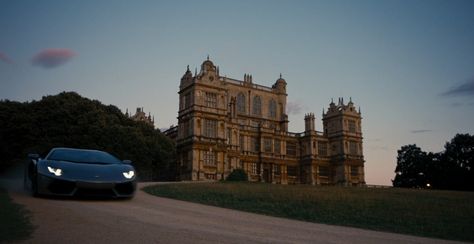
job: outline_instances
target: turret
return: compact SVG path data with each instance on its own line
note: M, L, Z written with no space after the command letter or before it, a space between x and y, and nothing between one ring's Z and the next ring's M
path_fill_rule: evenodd
M282 74L280 72L280 76L272 87L274 89L279 93L284 94L286 94L286 84L287 86L286 80L282 78Z
M182 76L180 86L181 84L181 87L185 86L190 82L193 80L193 76L192 73L189 68L189 65L188 65L184 75Z
M217 67L215 66L211 60L209 60L209 56L208 55L207 60L204 61L201 66L201 70L200 75L211 74L217 74Z
M329 136L334 135L337 133L350 131L353 132L361 133L360 124L361 118L361 114L357 110L354 105L350 97L349 103L345 106L343 98L339 98L337 106L332 100L326 113L323 112L323 126L324 132L328 133ZM354 123L355 125L355 131L354 128Z
M310 114L306 114L304 119L305 121L305 132L315 131L315 117L313 113L308 113Z

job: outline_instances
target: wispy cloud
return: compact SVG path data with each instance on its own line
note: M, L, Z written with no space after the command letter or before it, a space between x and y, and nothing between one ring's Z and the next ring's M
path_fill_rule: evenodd
M300 114L302 110L304 107L301 102L297 101L288 101L286 106L287 114Z
M370 146L370 149L377 151L380 150L384 151L388 151L390 149L386 146L381 146L378 145L374 146Z
M9 64L13 64L13 62L5 53L1 52L0 53L0 60L4 62Z
M455 87L453 87L445 92L441 93L442 96L474 96L474 78L471 78L471 79L462 84Z
M380 142L383 140L380 138L366 138L367 141Z
M70 60L75 56L77 55L75 52L69 49L61 48L52 48L50 49L45 49L41 51L32 58L32 64L43 68L54 68L60 66L64 64Z
M421 129L419 130L412 130L411 133L415 134L422 133L426 133L434 131L430 129Z

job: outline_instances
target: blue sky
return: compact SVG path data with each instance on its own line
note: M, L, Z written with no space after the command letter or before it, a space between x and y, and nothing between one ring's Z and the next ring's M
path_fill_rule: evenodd
M314 112L318 120L317 129L321 130L321 112L333 98L344 97L346 102L351 96L354 103L361 108L363 117L364 151L366 162L366 179L369 184L391 184L395 168L397 151L403 145L415 143L427 151L441 151L445 143L457 133L474 133L474 1L255 1L0 1L0 99L27 101L63 91L75 91L84 96L133 111L140 106L155 116L156 126L161 129L176 123L179 81L188 64L193 71L209 55L215 64L220 66L220 73L229 77L243 79L244 73L252 73L254 82L271 87L281 72L288 83L288 99L294 109L290 111L290 130L297 132L303 131L303 113Z

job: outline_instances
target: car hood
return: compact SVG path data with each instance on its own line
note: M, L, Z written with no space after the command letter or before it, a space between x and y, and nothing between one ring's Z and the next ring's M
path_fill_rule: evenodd
M64 179L68 180L83 181L107 182L109 181L118 182L135 179L135 177L131 179L126 179L123 174L124 172L128 172L134 169L132 165L126 164L101 164L79 163L64 161L60 161L42 160L38 168L39 172L40 172L51 177ZM62 176L56 176L48 171L47 166L54 168L62 170Z

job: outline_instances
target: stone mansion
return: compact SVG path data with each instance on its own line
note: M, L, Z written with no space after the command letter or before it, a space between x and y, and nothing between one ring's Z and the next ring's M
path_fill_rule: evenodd
M243 81L221 76L218 69L209 58L202 63L200 71L193 74L188 68L181 79L179 90L178 126L172 130L175 134L177 146L178 179L183 180L217 180L224 179L235 169L242 168L248 173L249 180L283 184L317 184L364 185L364 160L362 146L361 113L357 111L351 99L346 105L341 97L337 104L331 101L328 110L322 114L323 128L322 132L316 131L314 113L305 114L305 131L300 133L288 132L287 97L286 88L287 82L281 77L270 87L253 83L252 76L245 74Z

